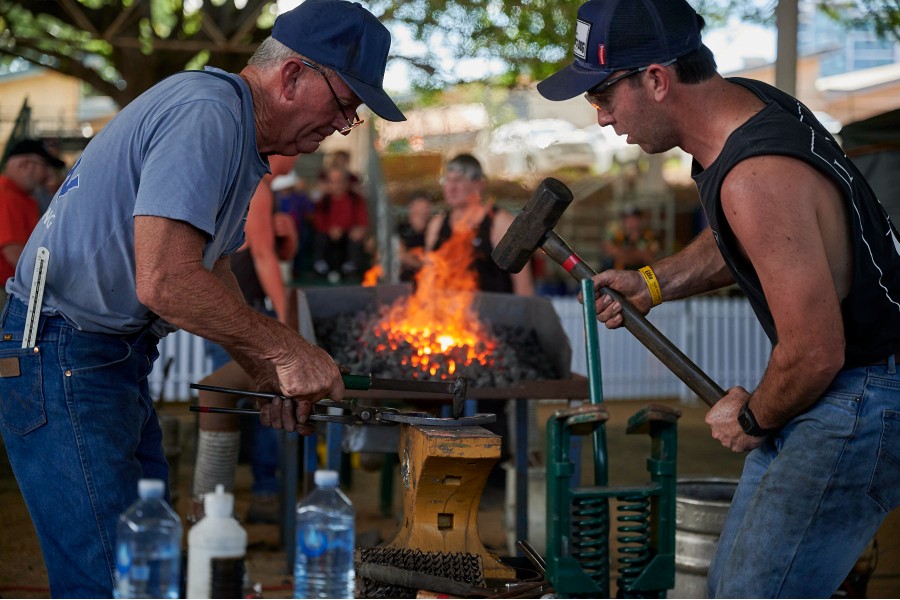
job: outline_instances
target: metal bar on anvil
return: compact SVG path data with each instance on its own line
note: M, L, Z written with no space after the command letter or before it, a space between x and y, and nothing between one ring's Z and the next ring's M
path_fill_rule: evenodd
M349 390L367 390L371 389L384 390L420 392L425 393L454 395L463 383L461 377L451 381L425 381L401 379L388 379L359 375L343 375L344 387Z
M412 394L425 394L425 398L431 398L435 395L441 395L450 396L452 400L452 418L457 419L462 418L464 405L467 395L468 383L465 377L457 377L452 381L424 381L380 378L363 375L343 374L342 379L346 390L351 390L359 392L372 391L379 391L376 397L390 397L391 393ZM191 383L190 388L216 392L263 398L276 398L278 394L235 389ZM354 395L348 395L348 397L365 397Z
M346 390L378 390L438 394L446 394L452 396L452 418L457 419L463 416L464 404L467 397L468 384L466 377L457 377L452 381L428 381L393 379L386 379L368 376L344 374L343 379Z
M467 398L476 400L511 399L590 399L589 387L587 378L579 375L573 375L572 379L523 381L511 386L503 387L477 387L469 386L466 394ZM373 390L349 391L344 395L349 398L413 400L437 400L434 396L413 392L392 390L385 392Z
M386 379L361 375L342 375L346 391L380 391L415 392L431 397L437 394L453 397L461 393L465 393L467 385L465 378L460 377L452 381L427 381L392 379ZM273 398L279 394L268 392L261 392L218 387L199 384L190 384L192 389L212 391L224 393L239 394L246 396L265 398Z

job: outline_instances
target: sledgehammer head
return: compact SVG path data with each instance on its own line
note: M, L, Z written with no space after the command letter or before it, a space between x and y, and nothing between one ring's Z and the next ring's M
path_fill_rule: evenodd
M523 269L533 254L544 242L548 233L553 230L561 216L573 199L573 195L567 186L554 178L546 178L539 185L532 198L515 218L505 234L493 251L492 258L499 267L508 272L517 273Z

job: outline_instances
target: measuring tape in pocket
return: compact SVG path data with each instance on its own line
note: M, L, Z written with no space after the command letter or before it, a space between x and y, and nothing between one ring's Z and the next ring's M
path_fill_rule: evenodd
M50 253L46 247L39 247L36 256L31 289L29 299L22 345L22 349L35 346L42 302L46 282Z

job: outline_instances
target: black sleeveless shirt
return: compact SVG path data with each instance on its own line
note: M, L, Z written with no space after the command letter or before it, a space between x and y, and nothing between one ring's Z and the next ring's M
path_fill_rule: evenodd
M698 187L702 204L718 246L737 283L747 296L759 321L773 345L778 341L773 318L757 275L751 264L740 253L736 239L722 211L720 192L723 181L733 167L746 158L762 155L783 155L804 161L835 183L847 204L852 248L852 283L847 296L841 303L846 344L844 368L850 368L875 363L900 350L900 247L897 230L860 172L845 155L835 140L804 105L791 96L765 83L740 78L729 78L730 82L743 86L757 95L767 105L730 135L721 153L707 169L703 170L695 160L693 167L693 177Z
M495 212L491 206L478 227L472 242L474 259L473 263L478 279L479 290L489 292L512 293L513 288L511 275L496 265L491 256L493 249L491 238L491 231ZM451 237L452 233L449 211L445 211L443 222L434 246L435 250Z

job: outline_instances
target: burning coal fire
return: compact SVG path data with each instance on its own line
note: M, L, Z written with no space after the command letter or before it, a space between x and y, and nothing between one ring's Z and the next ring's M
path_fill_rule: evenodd
M495 327L481 321L474 305L477 289L477 278L472 266L472 231L457 231L436 251L426 254L424 266L417 276L415 292L374 313L360 313L316 324L316 330L322 344L340 364L350 367L352 371L370 373L376 376L435 380L450 379L460 375L468 377L471 385L482 387L508 385L524 379L551 379L557 376L549 360L543 357L537 337L530 327Z
M448 375L455 375L458 365L469 366L475 362L487 366L492 366L491 354L496 350L497 343L493 336L481 323L473 306L477 285L475 273L471 270L472 256L470 251L474 232L457 232L436 251L426 255L425 264L416 277L416 290L413 295L395 302L374 329L375 336L385 341L374 348L376 352L395 351L408 345L417 350L409 359L410 366L435 377L443 364Z

